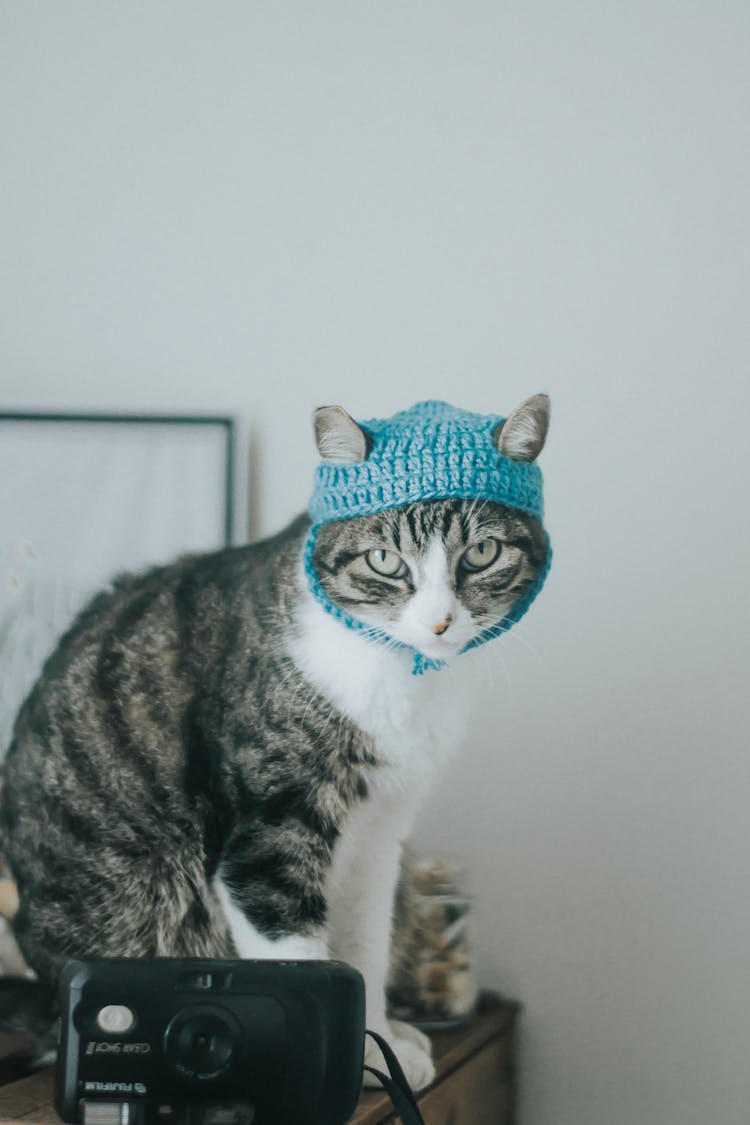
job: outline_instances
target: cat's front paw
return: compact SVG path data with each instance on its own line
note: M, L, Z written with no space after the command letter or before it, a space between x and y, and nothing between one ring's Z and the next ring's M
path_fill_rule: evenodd
M413 1025L397 1019L389 1019L388 1023L391 1033L391 1038L399 1039L403 1039L416 1044L422 1048L426 1054L431 1055L432 1048L430 1039L426 1034Z
M414 1091L421 1090L432 1082L435 1076L435 1069L431 1056L431 1046L427 1038L408 1025L401 1025L411 1032L415 1032L426 1041L426 1048L420 1042L386 1033L386 1037L398 1060L409 1084ZM364 1061L366 1066L372 1066L379 1070L387 1072L387 1066L380 1050L376 1043L368 1037L366 1044ZM372 1075L365 1071L364 1080L365 1086L380 1087L380 1082Z

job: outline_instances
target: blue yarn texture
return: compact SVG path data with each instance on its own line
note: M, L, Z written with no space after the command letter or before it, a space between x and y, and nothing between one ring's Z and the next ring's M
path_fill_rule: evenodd
M499 453L492 439L493 430L506 419L498 415L483 415L462 410L442 401L422 401L388 419L373 419L357 423L371 437L372 449L364 462L348 465L320 464L316 470L309 512L313 522L303 552L305 572L311 592L326 611L351 629L367 633L369 638L396 647L411 649L414 656L413 675L443 667L443 662L435 660L356 619L331 600L322 586L312 561L319 528L334 520L350 519L426 500L455 498L466 499L489 499L543 520L543 486L541 470L535 463L515 461ZM467 651L507 631L526 613L545 582L553 556L547 535L547 559L534 584L506 617L483 631L460 652Z

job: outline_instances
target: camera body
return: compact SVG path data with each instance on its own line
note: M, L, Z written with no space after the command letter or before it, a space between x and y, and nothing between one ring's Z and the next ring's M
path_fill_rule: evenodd
M365 1022L364 981L358 972L344 963L185 959L152 959L76 959L66 964L60 980L60 1037L54 1102L62 1121L84 1125L341 1125L354 1113L362 1083Z

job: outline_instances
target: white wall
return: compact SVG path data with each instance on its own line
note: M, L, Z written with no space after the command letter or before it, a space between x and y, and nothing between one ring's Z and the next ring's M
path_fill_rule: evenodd
M461 757L421 819L420 842L465 851L478 886L482 979L524 1000L522 1125L741 1125L750 1103L750 943L747 719L748 539L745 455L748 409L750 238L748 156L750 10L746 3L441 1L306 3L6 0L0 7L0 135L2 139L0 290L2 406L236 411L254 442L253 529L270 532L305 504L313 462L308 414L319 403L340 402L360 418L393 411L423 397L442 397L471 409L506 412L528 394L545 389L553 396L554 427L543 461L556 559L547 589L523 626L486 654L492 680Z

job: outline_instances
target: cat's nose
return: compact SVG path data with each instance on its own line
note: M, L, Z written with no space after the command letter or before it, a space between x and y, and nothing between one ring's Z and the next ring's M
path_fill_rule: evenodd
M433 632L437 635L442 635L449 627L452 621L452 615L447 615L444 620L438 623L433 626Z

